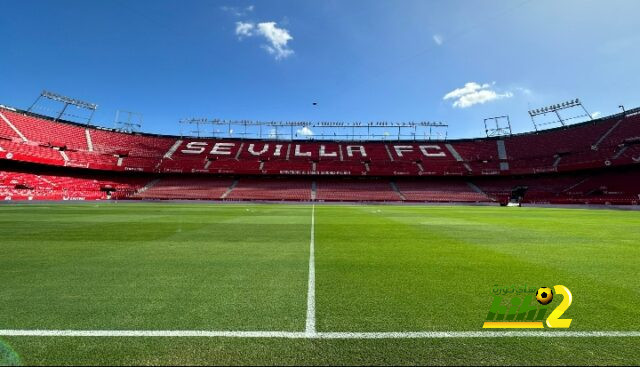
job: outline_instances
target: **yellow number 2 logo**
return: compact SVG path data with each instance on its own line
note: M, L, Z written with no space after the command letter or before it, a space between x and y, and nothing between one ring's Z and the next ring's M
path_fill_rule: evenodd
M569 289L561 284L554 286L555 293L563 296L563 300L552 312L547 319L546 323L549 328L569 328L571 323L572 319L560 319L560 318L572 304L572 295Z

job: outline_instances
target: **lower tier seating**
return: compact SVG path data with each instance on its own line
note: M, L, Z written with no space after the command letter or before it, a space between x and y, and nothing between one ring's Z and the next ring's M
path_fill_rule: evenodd
M444 179L425 179L419 180L413 179L396 181L396 185L400 192L407 201L445 202L489 202L492 200L484 193L478 192L462 179L449 179L445 180Z
M393 190L389 180L385 179L318 179L317 184L317 192L316 196L317 200L340 201L401 201L401 196Z
M305 179L271 178L240 178L237 185L226 198L230 200L278 200L301 201L307 201L311 200L311 191L312 185L311 180Z
M100 171L62 167L0 162L0 200L103 200L112 199L157 200L177 199L202 200L330 201L454 202L465 203L496 202L503 203L517 195L524 203L581 204L638 204L640 200L640 165L561 174L553 173L527 176L457 177L388 178L326 177L311 176L299 177L222 176L183 174L160 175L143 173L137 174L126 173L106 174Z
M224 193L228 191L234 179L229 178L187 177L186 177L171 177L167 178L162 178L151 182L145 187L133 195L133 198L144 199L183 199L192 200L196 199L211 200L221 199Z
M148 177L125 177L115 178L102 175L71 173L62 174L58 172L40 171L22 171L8 170L0 168L0 200L93 200L122 199L130 197L148 182Z

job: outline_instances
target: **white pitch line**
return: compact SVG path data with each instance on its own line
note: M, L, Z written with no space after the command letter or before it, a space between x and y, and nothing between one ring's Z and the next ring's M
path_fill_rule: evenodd
M514 337L518 338L545 337L566 337L570 338L599 337L640 337L640 331L630 331L626 332L622 331L550 331L465 331L439 332L433 331L431 332L321 332L316 335L316 339L434 339L457 338L503 338Z
M27 336L50 337L203 337L242 338L303 338L306 334L302 332L255 331L216 331L194 330L0 330L0 336Z
M267 331L210 331L188 330L0 330L0 336L69 337L196 337L219 338L270 338L293 339L443 339L466 338L592 338L640 338L640 331L463 331L441 332L432 331L428 332L316 332L312 334L305 332Z
M312 207L311 225L310 244L308 288L307 299L307 312L305 333L309 336L312 336L316 334L316 322L315 299L315 260L314 255L315 249L314 250L315 225L315 203Z

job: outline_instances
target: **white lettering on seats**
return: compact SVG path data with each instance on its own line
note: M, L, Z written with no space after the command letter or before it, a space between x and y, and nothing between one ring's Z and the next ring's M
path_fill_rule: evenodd
M394 145L394 148L396 153L398 157L403 157L403 152L411 152L413 151L413 147L412 146L404 145Z
M427 157L446 157L446 155L444 151L442 151L441 147L437 145L420 145L419 148L423 154ZM433 152L436 151L438 152Z
M231 151L230 151L235 145L235 143L216 143L212 149L210 153L210 154L221 155L231 155Z
M362 157L367 157L367 155L364 146L350 145L349 144L346 148L348 157L353 157L353 153L354 151L358 151Z
M311 152L301 152L301 147L298 143L295 147L295 149L294 156L299 157L309 157L311 156Z
M282 144L277 144L275 148L275 152L274 152L273 156L280 156L281 150L283 146Z
M337 157L337 152L333 151L335 152L327 153L326 150L326 146L321 144L319 153L320 157Z
M253 143L249 145L248 150L249 153L255 156L259 156L266 152L269 148L269 144L264 144L262 150L261 149L258 153L254 150L255 144L254 145Z
M182 153L187 154L200 154L204 152L207 145L207 143L205 142L191 142L186 145L186 149L181 150Z

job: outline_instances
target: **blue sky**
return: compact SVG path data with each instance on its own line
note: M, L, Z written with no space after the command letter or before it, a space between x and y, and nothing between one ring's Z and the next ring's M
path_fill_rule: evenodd
M640 1L548 0L471 1L362 1L358 0L288 1L168 1L164 0L56 1L3 0L0 27L0 104L28 108L42 88L99 104L94 122L111 127L117 108L144 114L144 132L179 134L178 120L187 117L217 117L226 119L340 121L443 121L449 124L449 137L475 137L484 135L483 118L508 114L516 133L533 129L526 110L580 97L589 111L605 115L618 112L619 103L629 108L640 106L640 33L637 28Z

